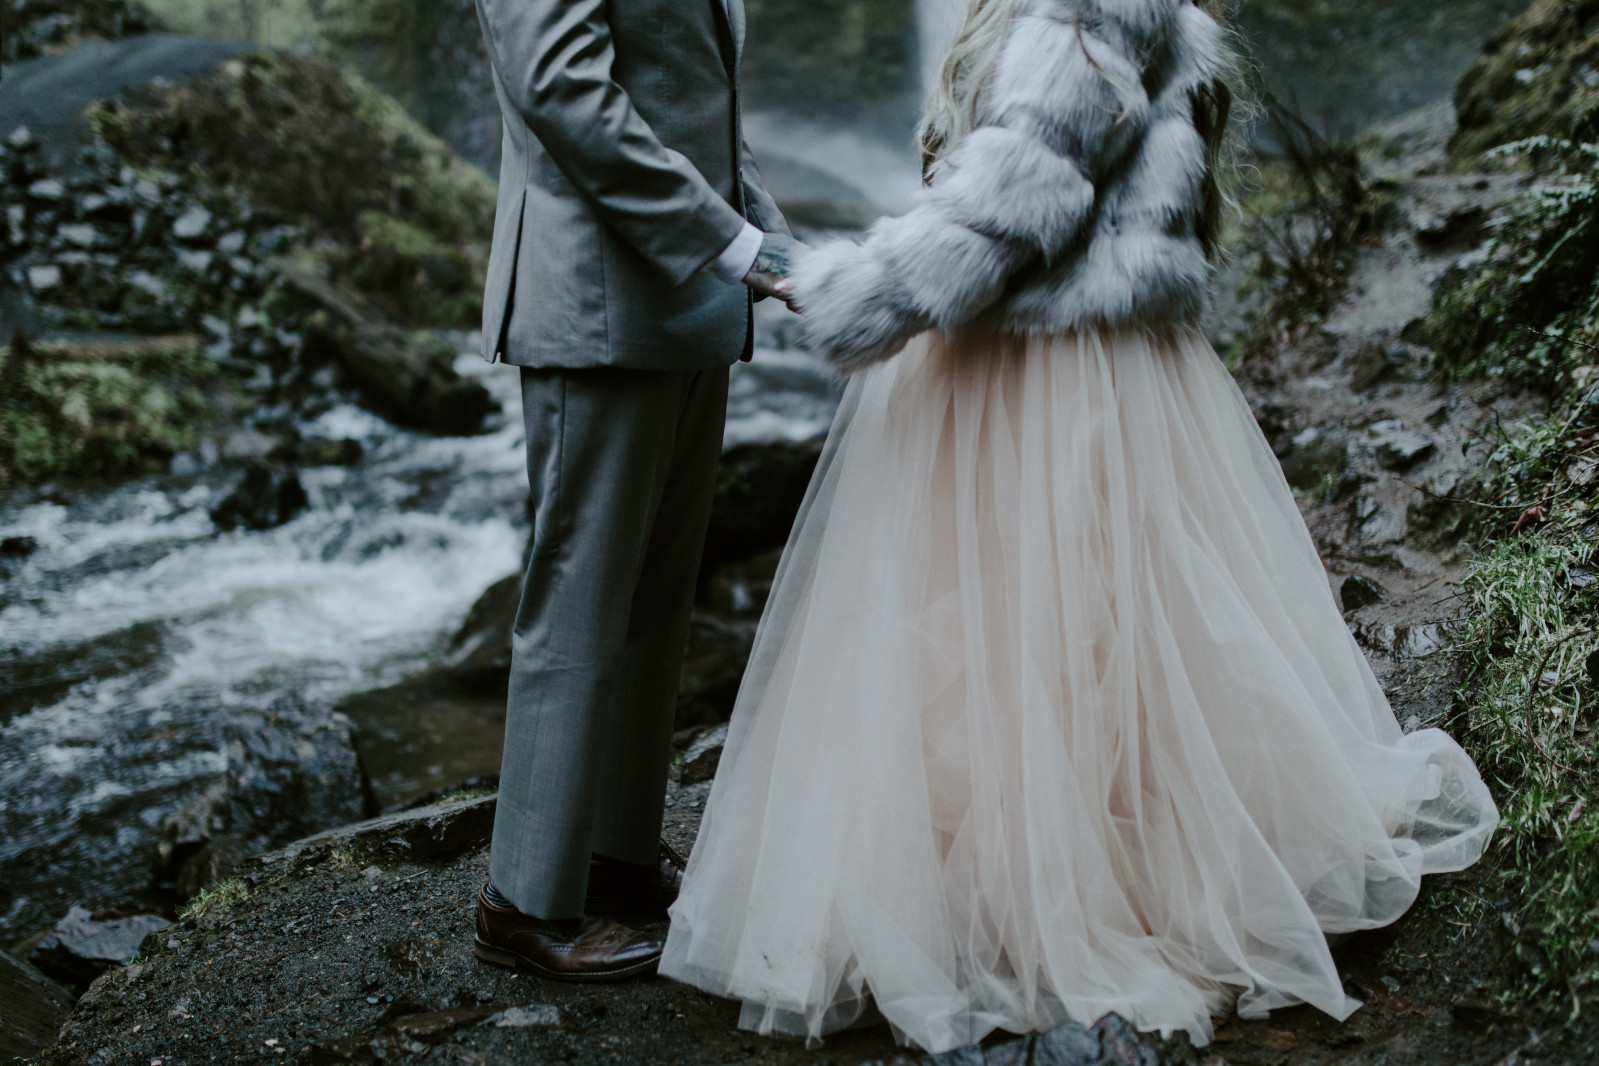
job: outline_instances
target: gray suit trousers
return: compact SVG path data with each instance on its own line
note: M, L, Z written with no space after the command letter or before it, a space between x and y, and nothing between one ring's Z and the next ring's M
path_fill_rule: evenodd
M675 706L698 568L709 518L725 419L729 370L722 368L683 372L609 368L523 368L522 389L535 526L527 576L515 627L504 758L491 854L491 878L498 889L523 913L549 920L582 915L591 853L640 864L657 860Z

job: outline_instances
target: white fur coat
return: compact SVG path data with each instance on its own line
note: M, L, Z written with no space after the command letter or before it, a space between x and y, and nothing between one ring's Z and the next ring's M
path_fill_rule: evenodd
M931 328L952 331L992 307L1014 331L1055 333L1099 326L1138 325L1164 329L1198 320L1207 305L1211 271L1196 231L1202 205L1207 150L1194 124L1193 92L1219 75L1227 54L1222 30L1190 0L1021 0L976 128L938 168L911 213L874 224L862 242L840 241L820 247L799 261L793 282L811 344L844 372L894 355L913 335Z

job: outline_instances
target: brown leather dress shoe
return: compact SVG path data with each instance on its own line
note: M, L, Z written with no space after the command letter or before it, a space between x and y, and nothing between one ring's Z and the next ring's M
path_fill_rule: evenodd
M598 856L591 861L585 910L592 914L624 914L664 918L669 907L677 898L683 884L686 862L670 845L661 841L659 859L653 864L635 864Z
M499 907L490 902L484 889L479 891L474 952L481 961L500 966L525 969L542 977L573 982L597 982L618 981L655 972L665 943L661 937L636 931L609 918L585 916L579 919L548 921L532 918L510 907Z

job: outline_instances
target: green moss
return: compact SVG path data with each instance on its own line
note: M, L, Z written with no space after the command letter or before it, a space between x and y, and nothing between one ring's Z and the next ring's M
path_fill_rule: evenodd
M1483 57L1465 73L1457 84L1456 99L1459 127L1450 144L1451 160L1458 169L1476 168L1484 150L1539 134L1582 141L1599 140L1599 0L1536 0L1525 13L1508 22L1486 42Z
M78 346L57 342L18 352L10 347L0 348L0 381L5 385L0 403L0 481L36 482L62 476L117 477L160 469L175 451L194 446L199 430L213 417L213 395L227 388L213 365L191 338L169 338L129 345Z
M402 324L420 327L476 325L497 196L492 182L414 121L397 103L323 57L259 52L227 64L217 74L179 87L144 105L99 105L90 116L96 131L124 157L138 165L178 171L216 194L233 196L296 222L316 237L315 256L334 281L352 287Z

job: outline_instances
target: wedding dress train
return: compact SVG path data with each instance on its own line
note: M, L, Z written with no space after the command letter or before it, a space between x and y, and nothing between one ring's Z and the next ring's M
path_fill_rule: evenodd
M1439 729L1403 733L1334 603L1322 566L1279 468L1228 371L1196 331L1163 338L1137 330L1022 339L971 330L950 338L927 333L896 358L852 378L773 589L669 937L661 972L744 1002L744 1027L815 1037L852 1022L873 1002L903 1040L934 1052L974 1042L996 1028L1027 1032L1117 1011L1141 1027L1211 1039L1211 1017L1307 1002L1340 1019L1359 1005L1345 994L1324 936L1392 923L1414 901L1423 874L1465 868L1481 854L1498 813L1470 758Z

